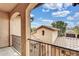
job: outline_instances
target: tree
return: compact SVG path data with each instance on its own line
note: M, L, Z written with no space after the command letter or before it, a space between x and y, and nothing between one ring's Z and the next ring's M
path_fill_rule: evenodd
M36 30L36 28L34 26L32 29L31 27L31 32L37 31Z
M34 17L32 17L30 19L32 23L34 21ZM32 32L36 29L34 28L29 29L32 31L30 32Z
M73 31L77 34L79 34L79 27L77 26L76 25L73 29Z
M34 21L34 17L29 18L31 19L31 22Z
M59 36L64 36L66 29L67 23L65 23L62 21L55 21L57 22L53 22L51 25L56 28L60 29L59 34Z

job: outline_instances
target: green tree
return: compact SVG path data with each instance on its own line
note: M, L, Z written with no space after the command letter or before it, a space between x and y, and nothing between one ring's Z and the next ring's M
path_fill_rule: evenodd
M55 21L57 22L53 22L51 25L56 28L60 29L59 32L59 36L64 36L66 29L67 23L65 23L62 21Z
M34 26L32 29L31 27L31 32L37 31L36 30L36 28Z
M30 17L31 24L34 20L34 17ZM32 33L35 29L33 28L32 28L30 29Z
M34 21L34 17L32 17L30 19L32 23Z
M79 34L79 27L77 26L76 25L73 29L73 31L77 34Z

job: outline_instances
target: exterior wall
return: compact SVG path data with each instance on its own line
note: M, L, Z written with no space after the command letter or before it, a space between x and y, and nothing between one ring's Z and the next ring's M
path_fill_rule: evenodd
M12 45L12 35L21 36L21 17L19 16L17 16L13 19L11 19L10 24L10 45Z
M51 43L52 43L56 40L58 33L57 31L53 31L43 28L39 29L38 29L36 33L32 34L31 37L32 39L36 39L44 42ZM42 33L43 29L45 31L45 35L43 37Z
M11 31L10 29L11 36L12 34L17 36L21 36L21 17L20 16L16 16L15 18L11 20L10 25L11 25L10 27Z
M31 38L34 38L32 39L43 41L43 42L52 43L52 34L53 32L47 29L43 28L39 29L38 28L37 32L32 35L31 34ZM43 37L42 33L43 29L45 33Z
M8 14L0 12L0 47L10 46L9 45L9 19Z
M52 34L52 43L54 43L58 36L58 31L53 31Z
M29 31L30 27L29 23L30 25L30 19L29 21L30 17L30 15L29 17L31 10L39 3L32 3L34 4L30 3L32 4L28 3L24 4L23 2L23 4L19 4L15 7L16 8L12 10L10 14L11 17L15 12L19 12L21 16L21 54L22 56L29 55L27 56L31 55L29 53L29 43L28 38L30 38L30 29ZM24 45L24 43L25 43L25 44Z

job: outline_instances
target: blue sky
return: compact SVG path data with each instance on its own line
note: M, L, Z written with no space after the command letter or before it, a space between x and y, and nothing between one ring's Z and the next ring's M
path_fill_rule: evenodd
M67 4L60 3L56 4L58 3L53 3L51 4L44 4L32 10L30 16L35 18L34 19L34 20L31 24L32 27L37 27L41 25L44 25L51 26L51 23L54 22L59 21L63 21L69 25L66 27L73 27L77 25L79 25L79 6L75 6L75 7L71 5L73 4L69 3L65 3Z

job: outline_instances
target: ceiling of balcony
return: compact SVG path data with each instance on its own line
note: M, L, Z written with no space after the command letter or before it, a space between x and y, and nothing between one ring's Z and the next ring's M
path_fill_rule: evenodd
M17 3L0 3L0 11L3 12L9 12L13 10L11 9L14 9L16 7Z

